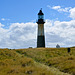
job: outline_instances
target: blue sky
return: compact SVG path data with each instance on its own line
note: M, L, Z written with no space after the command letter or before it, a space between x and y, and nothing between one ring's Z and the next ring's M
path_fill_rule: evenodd
M75 1L73 0L0 0L0 19L2 18L9 19L11 20L7 21L2 21L0 20L0 22L6 25L7 25L7 23L22 22L29 22L33 20L36 20L37 18L37 14L41 7L42 9L43 7L43 11L45 14L45 19L52 19L50 20L55 19L57 18L62 21L63 20L70 20L70 18L64 16L67 16L63 13L59 13L56 11L48 8L47 5L54 6L59 6L57 5L64 7L62 8L69 7L74 7L75 3Z
M36 21L38 18L37 13L38 15L39 9L40 11L41 7L44 13L46 24L45 22L45 27L46 39L47 37L46 42L46 46L49 47L55 47L56 44L60 44L62 47L73 46L74 46L75 42L71 40L74 40L75 35L74 31L75 27L74 22L75 24L75 0L0 0L0 42L1 48L21 48L25 47L26 44L26 47L33 46L31 47L36 47L37 31L37 26ZM26 39L28 38L26 37L31 37L31 40L30 38ZM30 29L29 26L32 28L34 29ZM30 42L34 41L33 42L33 43ZM20 42L21 44L21 45L19 44ZM25 34L27 33L28 35ZM59 30L58 28L59 26ZM68 34L67 32L68 30ZM16 38L15 36L16 34ZM33 34L33 38L32 36ZM69 32L70 31L72 32ZM19 37L20 36L22 37ZM63 40L65 41L62 41ZM73 44L70 44L71 43Z

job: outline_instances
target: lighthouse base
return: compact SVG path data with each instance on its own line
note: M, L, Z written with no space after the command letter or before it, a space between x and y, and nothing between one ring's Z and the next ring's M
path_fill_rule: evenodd
M43 36L38 36L37 39L37 47L45 47L45 37Z

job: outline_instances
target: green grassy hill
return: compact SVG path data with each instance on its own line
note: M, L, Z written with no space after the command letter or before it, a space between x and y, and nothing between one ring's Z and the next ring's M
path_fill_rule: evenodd
M8 49L0 49L0 75L75 75L75 48L73 48L75 47L71 48L71 52L69 53L67 52L67 48L58 48L60 49L54 48L36 48L20 49L12 49L14 50L10 49L12 50Z

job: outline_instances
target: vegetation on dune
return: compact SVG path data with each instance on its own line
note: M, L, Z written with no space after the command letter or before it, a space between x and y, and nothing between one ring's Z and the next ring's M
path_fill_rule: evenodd
M36 62L32 59L28 57L26 57L22 55L17 53L17 52L13 50L9 50L5 49L7 50L3 49L3 51L1 48L0 53L1 55L0 56L1 60L0 58L0 75L55 75L45 67L42 67L37 64L39 63L34 63Z
M30 48L26 49L13 49L15 50L11 49L13 50L7 49L0 49L0 75L75 75L75 48L71 48L71 52L69 53L67 52L67 48L58 48L60 49L54 48Z
M37 62L39 62L43 64L48 65L48 66L57 68L61 71L65 73L69 73L73 75L75 75L75 48L71 48L71 52L69 53L68 54L67 48L58 48L60 49L54 48L36 48L32 49L25 49L17 50L15 51L25 56L30 57L36 61Z
M46 61L46 64L49 66L53 66L59 69L63 72L68 73L75 75L75 57L73 56L67 56L69 57L65 56L66 57L61 56L60 57L56 57L52 59L51 58Z

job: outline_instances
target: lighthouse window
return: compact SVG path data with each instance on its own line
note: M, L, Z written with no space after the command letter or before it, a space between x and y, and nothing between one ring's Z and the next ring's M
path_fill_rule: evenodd
M39 15L38 17L39 19L43 19L43 15Z

